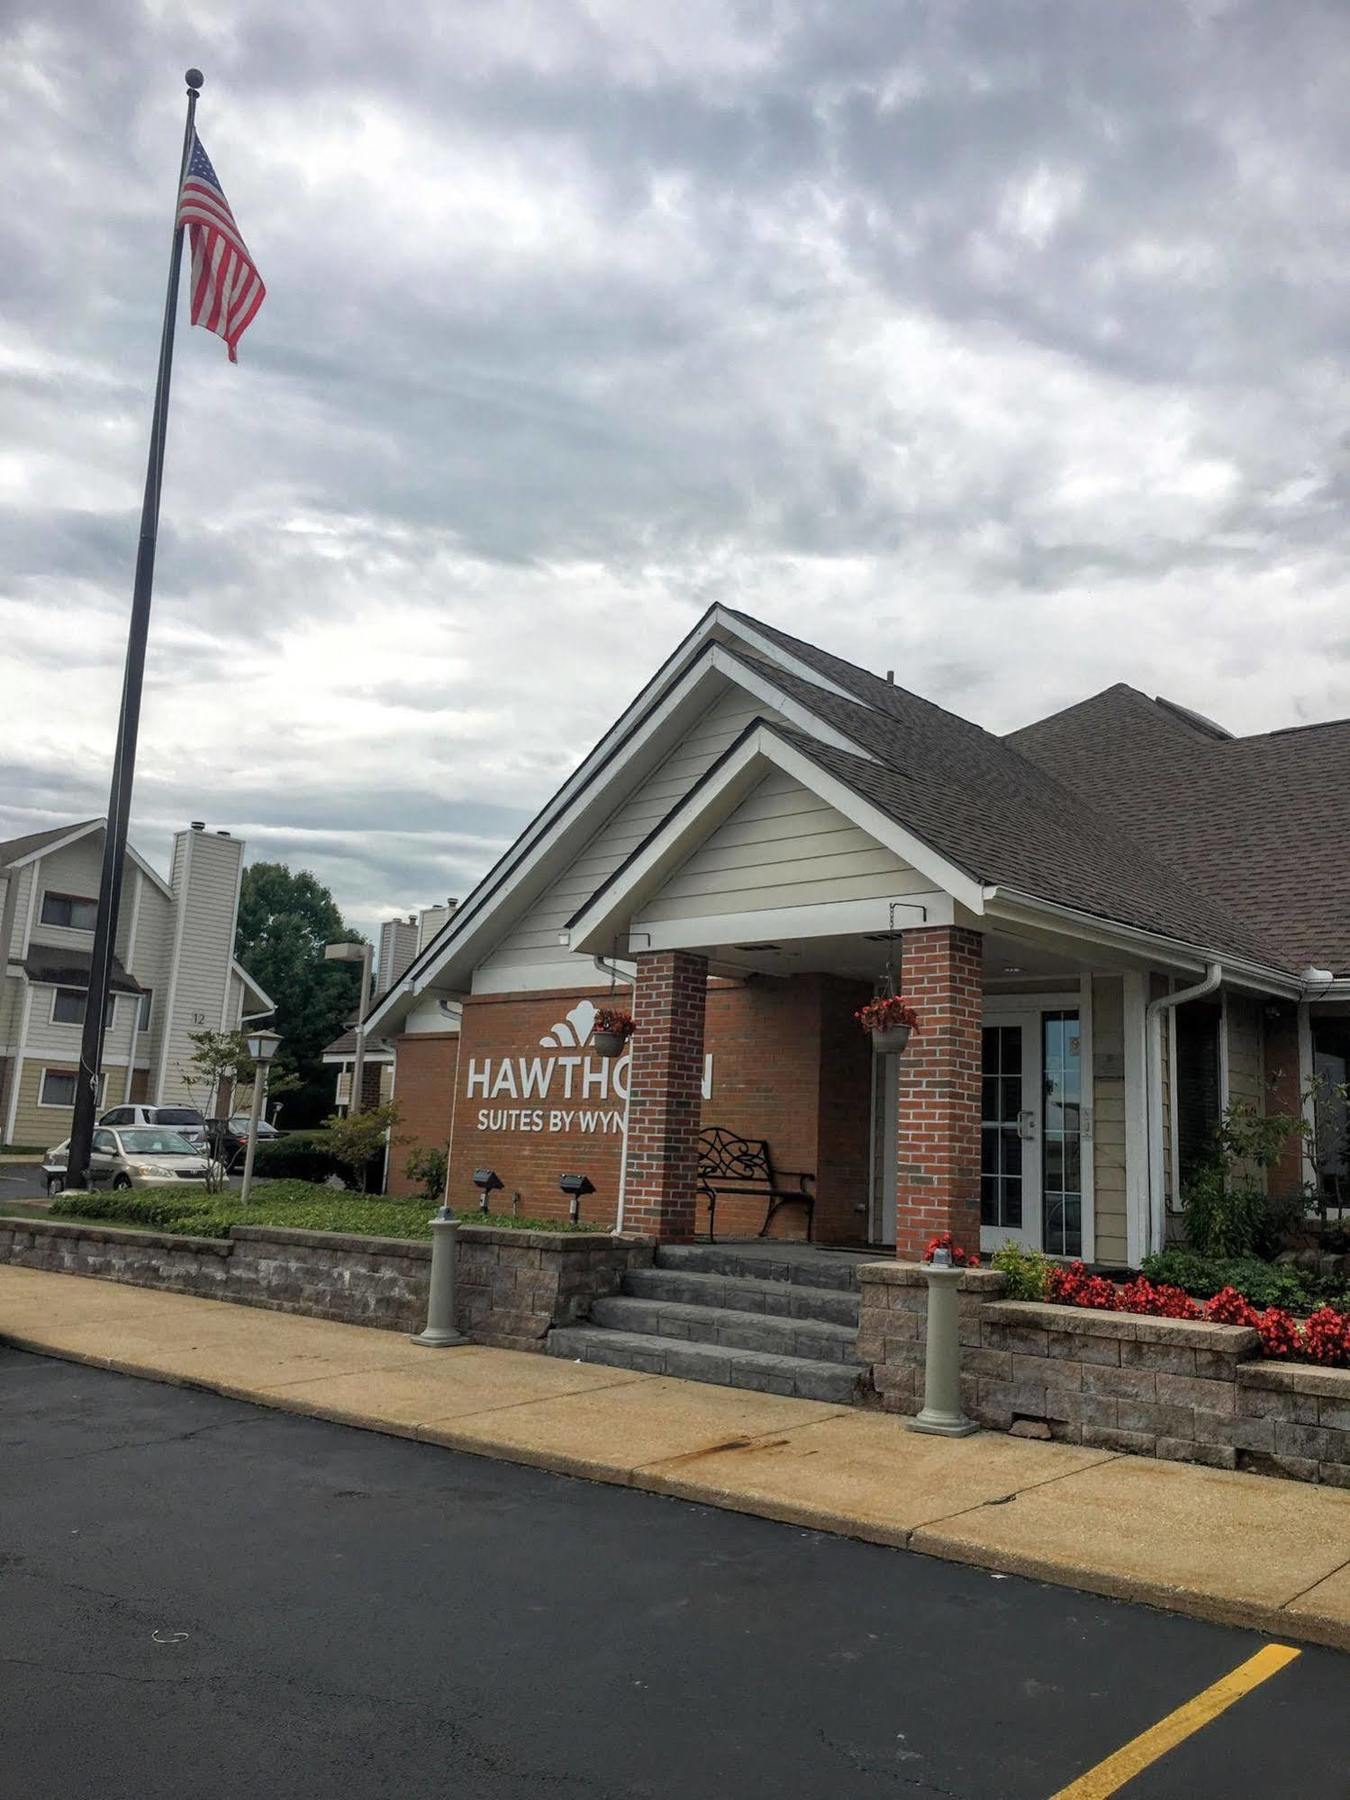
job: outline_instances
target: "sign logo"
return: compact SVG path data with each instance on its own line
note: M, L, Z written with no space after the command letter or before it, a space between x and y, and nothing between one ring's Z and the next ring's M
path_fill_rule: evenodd
M537 1132L583 1134L622 1134L625 1108L602 1103L628 1100L631 1052L613 1060L587 1054L597 1010L590 998L582 998L537 1041L539 1049L555 1054L469 1058L466 1097L486 1101L511 1101L517 1104L479 1107L475 1128L481 1132ZM701 1096L707 1100L712 1094L713 1056L705 1057ZM581 1101L579 1106L520 1105L520 1102Z

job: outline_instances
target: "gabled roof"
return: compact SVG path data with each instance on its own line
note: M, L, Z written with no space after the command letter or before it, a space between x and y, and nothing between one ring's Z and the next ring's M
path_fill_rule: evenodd
M1321 965L1340 975L1350 968L1350 719L1238 738L1171 703L1121 684L1010 735L1007 742L1103 813L1109 813L1133 842L1195 891L1209 896L1290 969Z
M60 826L0 843L0 870L19 867L104 829L107 818L99 817L74 824ZM135 864L161 891L167 898L173 899L173 891L169 883L128 843L125 853Z
M768 690L788 718L773 721L775 732L989 891L1004 889L1011 899L1081 912L1194 949L1244 959L1275 974L1298 967L1261 930L1136 835L1116 804L1099 804L1019 746L842 659L734 609L714 605L602 740L371 1013L370 1023L390 1030L407 1009L408 996L434 983L438 970L472 966L479 942L499 940L541 890L530 884L550 843L557 849L580 820L594 818L588 837L635 784L627 759L689 684L714 666L755 693ZM1215 729L1177 709L1158 710L1169 732L1213 744Z
M0 842L0 869L16 866L33 859L62 841L76 841L104 823L100 817L71 825L63 825Z
M1119 825L1044 770L983 729L862 671L855 671L880 690L880 708L818 695L813 704L876 756L870 763L822 745L803 745L807 753L982 884L1004 888L1231 955L1269 962L1270 946L1155 856L1122 843ZM789 693L804 699L807 687L781 671L771 677Z

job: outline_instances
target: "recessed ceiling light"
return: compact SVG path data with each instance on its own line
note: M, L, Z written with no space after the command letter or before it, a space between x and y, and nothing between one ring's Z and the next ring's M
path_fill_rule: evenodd
M1024 967L1017 965L1003 965L1001 973L1012 975L1019 975L1025 972Z

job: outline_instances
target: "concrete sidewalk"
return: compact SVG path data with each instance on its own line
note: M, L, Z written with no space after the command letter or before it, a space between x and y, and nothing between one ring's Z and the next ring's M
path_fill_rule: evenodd
M0 1266L0 1338L14 1345L154 1379L198 1386L263 1405L837 1533L1350 1650L1350 1492L984 1433L958 1441L914 1435L893 1416L476 1346L427 1352L390 1333L75 1277Z

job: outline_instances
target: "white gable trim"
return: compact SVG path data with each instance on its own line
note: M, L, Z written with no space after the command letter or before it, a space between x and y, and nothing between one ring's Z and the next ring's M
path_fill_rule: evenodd
M250 993L260 1002L262 1009L275 1010L276 1003L272 999L248 973L236 959L231 959L230 968L231 974L241 981L246 998Z
M976 914L984 911L983 890L979 884L775 732L770 724L753 726L578 913L569 924L571 948L598 954L608 950L635 910L727 817L771 768L777 768L813 792L867 834L931 881L933 886ZM705 930L707 922L684 921L681 928Z
M733 634L769 660L825 690L863 704L714 607L504 856L489 872L393 988L383 995L367 1017L368 1030L394 1031L412 999L452 962L467 965L461 985L469 988L472 968L500 939L509 921L502 919L515 892L558 854L571 830L585 831L585 842L614 808L609 792L636 760L651 752L677 716L711 680L723 676L781 715L788 724L828 745L873 762L873 753L787 695L712 632Z

